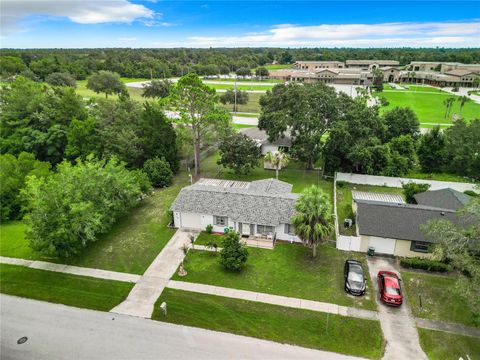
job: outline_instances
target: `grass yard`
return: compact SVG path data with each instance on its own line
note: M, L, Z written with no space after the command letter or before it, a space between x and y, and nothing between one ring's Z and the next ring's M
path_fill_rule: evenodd
M76 93L80 95L85 98L105 98L105 93L95 93L94 91L87 89L86 84L87 86L87 80L78 80L77 83ZM151 101L146 99L141 96L143 89L139 88L127 87L129 93L131 98L140 102ZM138 79L122 78L122 82L132 82L127 80L137 81L141 81L146 79ZM118 95L109 95L107 99L118 99Z
M260 106L259 101L260 97L264 95L265 94L259 93L249 93L248 100L246 104L238 104L236 109L240 112L247 113L260 113ZM233 109L234 105L232 104L219 104L229 111L233 111Z
M337 182L337 212L339 224L339 231L341 235L351 236L356 234L356 227L355 223L351 228L344 228L343 219L350 218L355 221L355 218L352 207L352 190L381 193L396 194L403 195L403 189L401 188L386 187L382 186L365 185Z
M264 67L268 70L270 71L271 70L290 69L293 68L293 65L291 64L271 64L263 66Z
M404 286L412 312L417 317L423 318L463 324L469 326L480 327L480 318L476 318L468 308L466 302L457 295L454 290L456 279L455 277L402 271L402 275ZM419 296L421 296L422 307L420 307L420 300Z
M480 339L472 337L444 332L418 328L419 337L421 346L430 360L447 360L468 359L467 354L471 360L480 359Z
M455 96L434 88L416 86L415 88L422 88L422 91L401 90L395 91L389 91L373 94L379 97L384 97L391 103L385 107L381 107L381 111L386 111L391 109L396 106L409 107L416 113L421 124L433 125L438 124L452 124L451 117L454 113L460 114L460 103L455 100L450 114L450 118L445 118L445 106L442 102L449 97ZM480 104L471 101L466 103L462 111L462 115L467 121L480 117ZM434 92L433 94L428 92Z
M315 259L311 257L311 250L300 245L277 243L274 250L263 249L248 247L249 256L246 267L238 273L225 270L218 262L219 254L214 252L191 250L186 257L185 265L188 275L184 277L173 276L174 280L185 281L260 292L332 303L340 305L376 310L374 290L369 279L367 286L367 295L360 297L355 297L347 295L344 290L343 267L346 259L354 258L364 262L366 267L365 257L363 254L343 252L338 250L333 247L325 245L318 248L318 254ZM221 237L218 241L221 247Z
M475 183L472 179L454 174L444 173L423 173L418 169L412 169L404 178L409 178L429 180L445 181L454 182L458 182Z
M125 299L132 288L134 284L125 282L100 279L90 277L67 274L29 268L20 266L0 264L0 274L1 282L0 289L1 293L72 306L103 311L109 311Z
M237 90L246 91L264 91L271 90L274 85L277 85L273 83L267 83L264 85L251 85L237 84ZM217 84L207 83L208 86L217 90L226 90L230 89L233 90L235 85L231 84Z
M255 125L239 124L234 124L236 123L232 124L233 128L237 129L248 128L256 127Z
M166 288L155 305L152 318L156 320L226 332L305 347L365 357L372 359L379 359L383 353L384 342L379 322L375 321L352 318L329 314L260 303L242 300L176 290ZM158 307L164 300L168 305L168 314L165 318Z
M24 235L26 229L24 224L20 222L13 222L0 225L1 236L0 249L0 256L15 257L29 259L38 259L72 265L130 273L142 274L157 255L163 248L174 233L175 229L166 228L168 221L167 211L181 188L187 185L187 176L183 174L176 177L173 185L168 188L158 190L151 196L143 200L139 205L118 221L108 233L100 236L97 242L91 244L77 257L69 259L57 259L47 258L33 251L30 247Z
M287 167L279 172L279 180L280 180L293 184L293 192L300 192L305 188L311 185L319 185L324 191L328 193L331 198L333 197L333 181L323 179L319 176L317 171L307 170L302 169L303 165L292 161ZM275 171L266 169L263 168L263 163L247 175L236 175L228 169L224 168L216 163L219 158L219 153L217 152L203 160L201 175L205 177L227 179L233 180L248 181L258 180L268 178L275 178Z

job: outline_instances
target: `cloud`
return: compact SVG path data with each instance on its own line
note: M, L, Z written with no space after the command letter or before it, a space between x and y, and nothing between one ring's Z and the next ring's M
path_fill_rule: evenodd
M98 1L88 0L2 0L1 5L1 13L2 33L7 33L20 30L19 23L24 19L30 16L61 17L67 18L73 22L81 24L118 23L130 23L136 20L142 19L146 20L155 18L157 14L143 5L138 4L134 4L126 0L102 0Z
M325 47L427 47L435 46L462 47L477 47L480 42L480 22L475 20L470 22L419 22L364 24L325 24L314 26L302 26L291 24L282 24L271 27L268 31L258 34L245 34L237 36L193 36L188 38L186 46L207 47L275 46L308 47L314 46Z

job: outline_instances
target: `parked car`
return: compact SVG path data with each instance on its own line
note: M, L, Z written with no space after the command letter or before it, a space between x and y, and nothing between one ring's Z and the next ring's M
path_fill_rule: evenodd
M346 260L344 267L345 291L353 295L361 296L365 294L366 284L366 280L363 269L362 265L359 261L353 260Z
M400 283L402 282L396 273L388 271L379 271L377 277L379 291L381 300L385 303L391 305L400 306L403 301L403 297Z

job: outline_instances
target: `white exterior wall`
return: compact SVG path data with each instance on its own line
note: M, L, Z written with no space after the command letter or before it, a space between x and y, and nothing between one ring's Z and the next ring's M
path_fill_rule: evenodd
M293 242L301 242L301 240L297 237L299 236L287 234L284 232L285 228L285 224L281 224L277 226L276 226L275 230L276 234L276 239L281 240L283 240Z
M272 152L277 152L278 150L278 146L276 145L268 144L264 144L266 145L262 145L261 149L262 155L264 155L271 151Z

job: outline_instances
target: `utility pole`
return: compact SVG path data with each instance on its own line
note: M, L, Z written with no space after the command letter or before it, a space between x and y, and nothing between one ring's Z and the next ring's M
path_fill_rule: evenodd
M234 111L236 114L237 110L237 78L235 75L234 90Z

